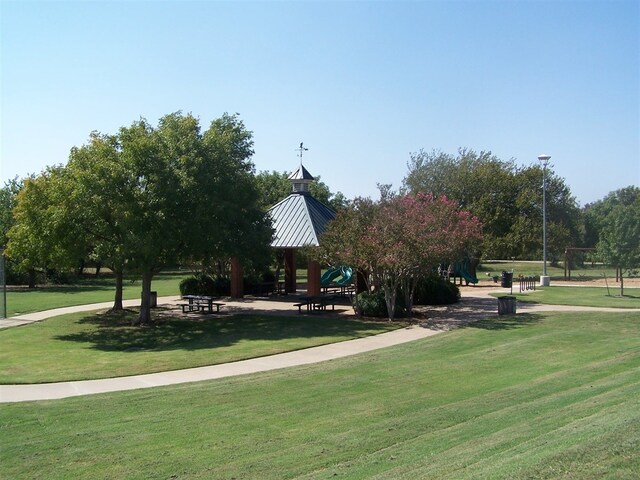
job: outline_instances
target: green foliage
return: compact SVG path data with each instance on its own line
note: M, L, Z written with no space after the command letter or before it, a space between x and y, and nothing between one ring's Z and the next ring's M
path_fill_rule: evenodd
M602 260L621 269L623 273L630 274L640 266L640 188L631 186L611 193L607 197L590 208L587 215L589 219L589 225L597 230L598 234L597 252ZM622 280L620 287L624 294L624 284Z
M380 291L376 291L374 292L360 292L357 296L354 305L356 305L358 310L358 315L370 317L381 317L388 318L388 311L385 299L384 292Z
M241 257L246 264L263 263L268 259L272 228L258 204L259 195L253 179L253 165L250 160L253 150L252 135L237 116L225 114L214 122L201 134L198 118L177 112L162 117L155 128L143 119L121 128L115 136L92 132L87 145L72 148L68 167L56 167L25 183L15 208L16 221L9 233L10 239L8 253L26 269L67 267L83 259L91 259L106 265L120 275L125 271L142 275L143 302L139 322L144 324L150 320L149 297L153 276L167 266L182 261L189 263L195 259L205 264L235 256Z
M461 296L459 288L455 285L442 279L436 275L430 275L420 279L417 284L414 296L414 305L443 305L456 303L460 301ZM357 306L359 314L368 317L388 317L388 310L383 291L380 290L372 292L362 292L358 294L357 303L354 299L354 306ZM402 317L407 315L405 301L405 294L400 288L396 294L395 317Z
M179 287L181 295L197 295L220 296L225 296L230 294L230 281L227 277L219 276L213 277L203 273L199 273L197 274L186 278L180 282Z
M460 301L461 296L459 288L454 284L444 280L439 275L429 275L420 279L416 286L414 301L415 305L443 305L456 303Z
M14 222L13 215L13 209L17 201L17 197L23 186L23 182L16 178L6 182L0 190L0 248L4 248L7 244L8 240L7 234Z
M339 212L336 219L330 223L320 239L320 247L315 254L323 263L334 265L348 265L370 276L368 291L376 289L385 293L389 320L393 320L399 289L403 289L403 298L407 313L411 314L415 282L427 271L444 259L460 257L481 241L481 225L477 218L462 210L452 201L419 192L415 195L393 196L376 204L370 200L357 199L348 207Z
M490 152L461 149L454 155L436 151L429 152L421 151L411 154L408 173L404 180L404 188L413 193L430 192L437 196L445 195L479 218L483 225L484 240L478 253L487 258L504 258L535 259L540 257L542 250L542 171L540 164L522 168L517 167L513 160L503 161ZM560 258L566 245L581 245L581 213L564 180L547 171L547 202L548 252L553 262Z

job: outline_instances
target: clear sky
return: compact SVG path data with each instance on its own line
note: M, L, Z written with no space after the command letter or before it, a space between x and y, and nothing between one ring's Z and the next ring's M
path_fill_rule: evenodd
M407 172L408 153L423 149L455 153L459 147L491 151L503 160L514 159L520 165L536 164L538 154L549 153L554 171L564 179L581 205L603 198L608 192L630 185L640 185L640 1L422 1L248 2L126 1L44 2L0 0L1 30L1 181L41 171L47 165L65 163L71 147L84 144L93 129L109 134L143 116L154 125L162 115L180 110L199 116L203 128L225 112L237 113L254 135L256 170L290 171L298 166L295 149L302 140L309 149L303 161L309 171L348 197L378 195L376 183L390 183L398 189Z

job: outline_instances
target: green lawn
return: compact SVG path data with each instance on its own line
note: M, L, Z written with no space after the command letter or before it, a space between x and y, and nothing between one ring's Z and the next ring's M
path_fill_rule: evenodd
M567 305L616 308L636 308L640 309L640 289L636 288L625 288L625 296L619 297L619 289L610 289L610 296L606 288L598 287L572 287L560 286L536 287L535 291L526 292L522 294L518 293L518 286L514 282L514 291L513 296L517 297L518 301L556 305ZM504 293L494 294L494 296L501 296L505 295Z
M427 339L331 362L223 380L60 400L1 405L0 412L0 478L22 479L113 478L142 479L317 479L335 478L540 479L547 478L586 479L598 478L637 479L640 463L640 313L538 314L498 317Z
M493 282L492 277L501 275L502 271L514 272L514 280L520 275L527 276L541 276L543 269L543 261L513 261L495 260L482 262L477 269L477 277L482 282ZM598 264L592 265L588 263L583 266L571 270L571 280L577 283L593 279L602 279L604 273L609 280L611 285L614 285L615 279L615 269L611 267ZM547 274L553 279L560 280L564 280L564 267L561 262L556 268L547 263Z
M356 319L324 316L277 316L257 315L204 316L197 318L161 318L162 311L155 310L156 325L148 327L131 327L131 319L136 316L135 311L122 314L80 313L61 316L22 327L0 330L0 383L35 383L125 376L224 363L290 351L372 335L395 329L400 325L386 322L369 322Z
M115 280L111 277L90 278L79 285L67 286L50 286L7 292L7 312L10 316L63 307L113 301L115 292ZM157 275L152 282L152 289L158 292L158 296L179 295L179 284L182 279L189 275L188 273L174 273L170 272ZM133 299L140 298L141 292L141 280L133 278L124 281L123 299Z

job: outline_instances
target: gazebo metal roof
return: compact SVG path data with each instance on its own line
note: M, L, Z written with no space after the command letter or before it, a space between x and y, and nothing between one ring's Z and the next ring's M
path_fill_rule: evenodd
M313 197L308 191L308 183L313 181L313 177L301 164L298 170L291 174L289 180L293 183L295 191L287 197L269 209L268 214L271 218L275 232L274 239L270 245L274 248L300 248L306 246L318 246L320 236L324 231L328 223L336 217L336 212Z

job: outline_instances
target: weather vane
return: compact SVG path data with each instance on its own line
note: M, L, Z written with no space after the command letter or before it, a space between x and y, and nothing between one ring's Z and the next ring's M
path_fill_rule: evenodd
M303 142L301 142L299 148L298 148L294 150L299 151L300 165L302 165L302 162L303 152L308 150L309 149L303 146Z

